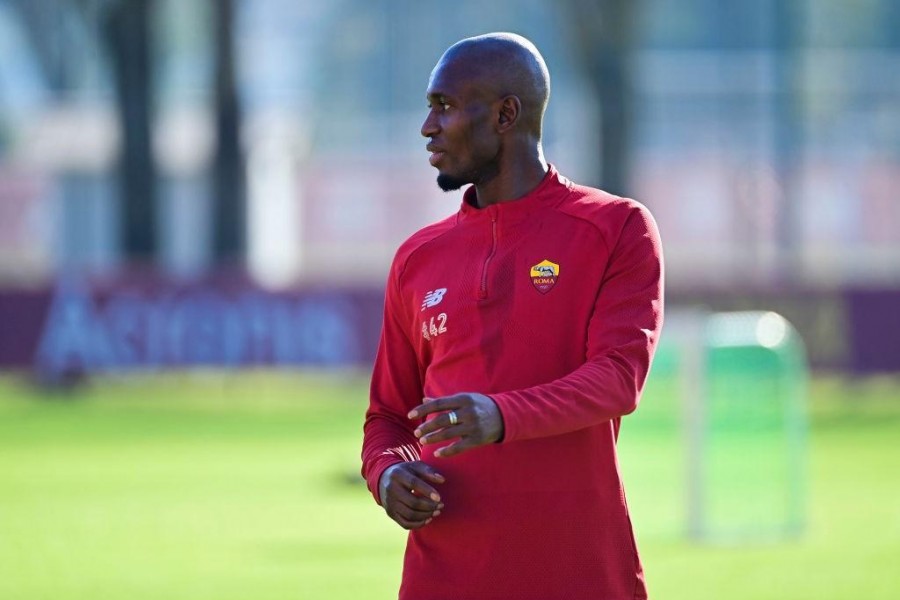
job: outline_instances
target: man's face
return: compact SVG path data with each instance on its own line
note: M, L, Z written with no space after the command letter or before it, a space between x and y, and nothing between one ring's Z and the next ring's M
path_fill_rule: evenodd
M428 161L439 171L437 183L445 191L454 190L470 183L484 183L496 175L500 147L499 138L494 127L494 110L487 87L479 84L479 78L462 60L450 61L442 59L432 73L426 94L429 107L429 113L421 128L422 135L430 140L426 148L432 153Z

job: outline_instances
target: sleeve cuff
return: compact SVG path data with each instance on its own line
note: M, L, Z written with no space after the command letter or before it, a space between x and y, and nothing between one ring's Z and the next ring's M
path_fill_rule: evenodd
M494 402L498 409L503 425L503 433L496 443L505 443L515 440L515 435L514 420L512 417L512 410L510 406L512 403L509 393L498 393L488 395Z

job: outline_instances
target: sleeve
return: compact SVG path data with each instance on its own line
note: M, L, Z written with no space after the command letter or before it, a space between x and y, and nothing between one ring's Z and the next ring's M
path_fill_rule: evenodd
M520 390L491 394L504 419L504 442L558 435L598 424L631 413L636 409L658 339L663 319L663 256L657 227L647 208L639 205L628 215L612 250L588 326L586 361L574 371L557 380Z
M421 403L423 396L422 378L414 348L397 314L400 306L399 282L396 260L386 287L382 332L375 360L370 390L370 402L365 418L362 452L362 474L376 501L380 504L379 481L384 470L393 464L420 460L419 442L413 433L415 423L406 417L409 410Z

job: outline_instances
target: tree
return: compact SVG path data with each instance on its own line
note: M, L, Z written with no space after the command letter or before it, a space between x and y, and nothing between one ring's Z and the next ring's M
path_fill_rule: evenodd
M216 127L218 134L218 143L214 163L213 185L214 227L214 255L218 263L241 263L244 257L246 245L246 181L245 164L240 143L241 114L235 72L234 47L234 0L212 0L215 13L216 115Z
M156 252L156 174L152 151L152 122L153 76L151 65L152 45L150 18L156 0L78 0L69 4L58 0L35 0L13 3L27 27L35 54L40 62L51 90L60 95L71 86L70 71L66 65L76 38L66 34L68 26L85 26L97 18L110 61L110 69L117 97L116 108L122 134L122 147L118 168L122 213L120 240L125 257L130 260L152 261Z
M123 142L119 163L119 178L122 202L122 241L125 258L130 261L151 262L155 259L157 247L156 206L156 168L152 148L152 122L154 87L152 63L152 40L150 18L156 0L115 0L107 3L102 23L108 45L118 102L117 106Z
M597 141L599 180L589 182L615 194L628 195L629 188L633 86L630 70L635 41L636 0L566 0L565 8L574 33L574 44L588 78L598 98L600 107L600 125Z

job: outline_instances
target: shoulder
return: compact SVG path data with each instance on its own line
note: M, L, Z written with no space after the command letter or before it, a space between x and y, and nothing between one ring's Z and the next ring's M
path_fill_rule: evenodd
M556 210L568 216L588 223L595 227L606 240L614 242L626 231L648 233L653 237L658 237L656 223L649 209L642 203L634 199L615 195L593 187L571 183L568 185L570 193L556 206Z
M455 227L458 219L458 214L453 214L441 220L424 227L410 236L398 247L393 260L391 270L392 277L399 279L402 275L410 259L419 252L427 248L430 243Z
M653 219L649 209L640 202L631 198L617 196L599 189L587 186L569 183L570 194L557 206L557 210L569 215L589 222L599 227L604 228L617 223L622 224L630 218Z

